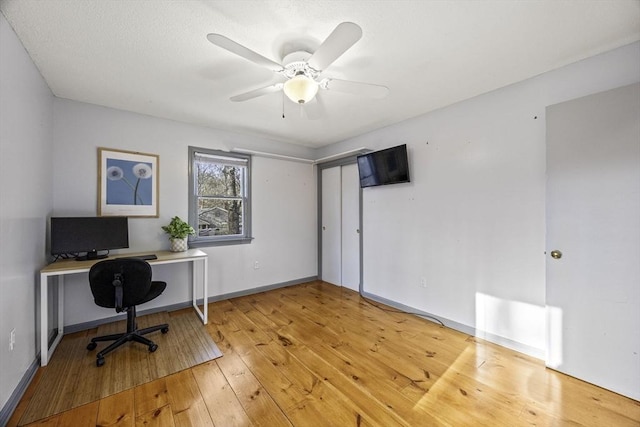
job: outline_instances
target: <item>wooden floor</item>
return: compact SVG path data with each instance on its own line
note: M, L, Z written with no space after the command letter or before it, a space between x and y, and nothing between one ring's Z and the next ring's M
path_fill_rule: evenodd
M545 368L542 361L440 326L427 320L377 307L363 300L357 293L321 282L313 282L259 294L210 304L208 330L222 352L223 357L31 424L53 426L269 426L530 426L640 426L640 403ZM42 367L8 424L15 425L38 384Z
M170 324L171 333L163 334L159 332L146 335L165 351L149 352L146 345L127 345L109 354L103 367L96 369L96 353L105 349L112 342L100 343L94 351L88 351L86 347L93 337L120 333L126 330L126 319L104 324L94 329L65 335L58 346L46 369L40 378L38 388L31 398L30 403L20 421L25 424L86 404L184 370L212 360L222 355L194 310L188 309L170 313L160 312L137 317L136 324L140 329L163 324ZM52 396L51 390L56 390Z

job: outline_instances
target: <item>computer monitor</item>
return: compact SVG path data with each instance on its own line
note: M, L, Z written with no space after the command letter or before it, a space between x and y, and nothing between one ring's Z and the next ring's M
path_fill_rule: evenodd
M55 256L72 257L80 260L107 258L110 249L128 248L128 217L51 217L51 254Z

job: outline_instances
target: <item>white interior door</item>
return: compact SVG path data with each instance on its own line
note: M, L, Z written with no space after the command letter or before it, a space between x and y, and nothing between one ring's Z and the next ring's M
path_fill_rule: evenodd
M341 205L342 210L341 263L342 278L341 282L342 286L359 292L360 276L360 221L359 178L357 164L351 164L342 166Z
M547 366L635 399L640 399L640 277L640 83L552 106L547 109L547 261L546 293L548 320Z
M321 212L322 218L321 244L322 248L322 263L321 278L325 281L337 285L341 285L341 257L342 251L341 247L342 243L341 238L341 167L335 167L322 170L322 208Z

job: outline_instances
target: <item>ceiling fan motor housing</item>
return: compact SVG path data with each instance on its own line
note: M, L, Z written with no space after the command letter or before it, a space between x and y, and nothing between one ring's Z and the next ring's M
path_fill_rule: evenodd
M283 67L281 74L290 79L298 75L302 74L314 80L316 79L320 72L309 66L307 61L311 56L310 52L302 51L297 51L286 55L283 59Z

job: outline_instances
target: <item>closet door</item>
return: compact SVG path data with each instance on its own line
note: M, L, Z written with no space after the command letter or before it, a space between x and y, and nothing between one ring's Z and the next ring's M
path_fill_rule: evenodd
M322 248L321 255L321 279L327 282L359 291L360 273L360 194L358 170L356 163L342 166L336 166L322 170L322 175L321 244Z
M341 247L342 243L341 234L341 205L342 201L341 192L341 167L334 167L322 170L322 204L321 217L322 260L321 279L327 282L337 285L341 285L341 263L342 251Z
M342 224L341 249L341 285L359 292L360 276L360 219L359 178L357 166L356 164L342 166L341 199Z

